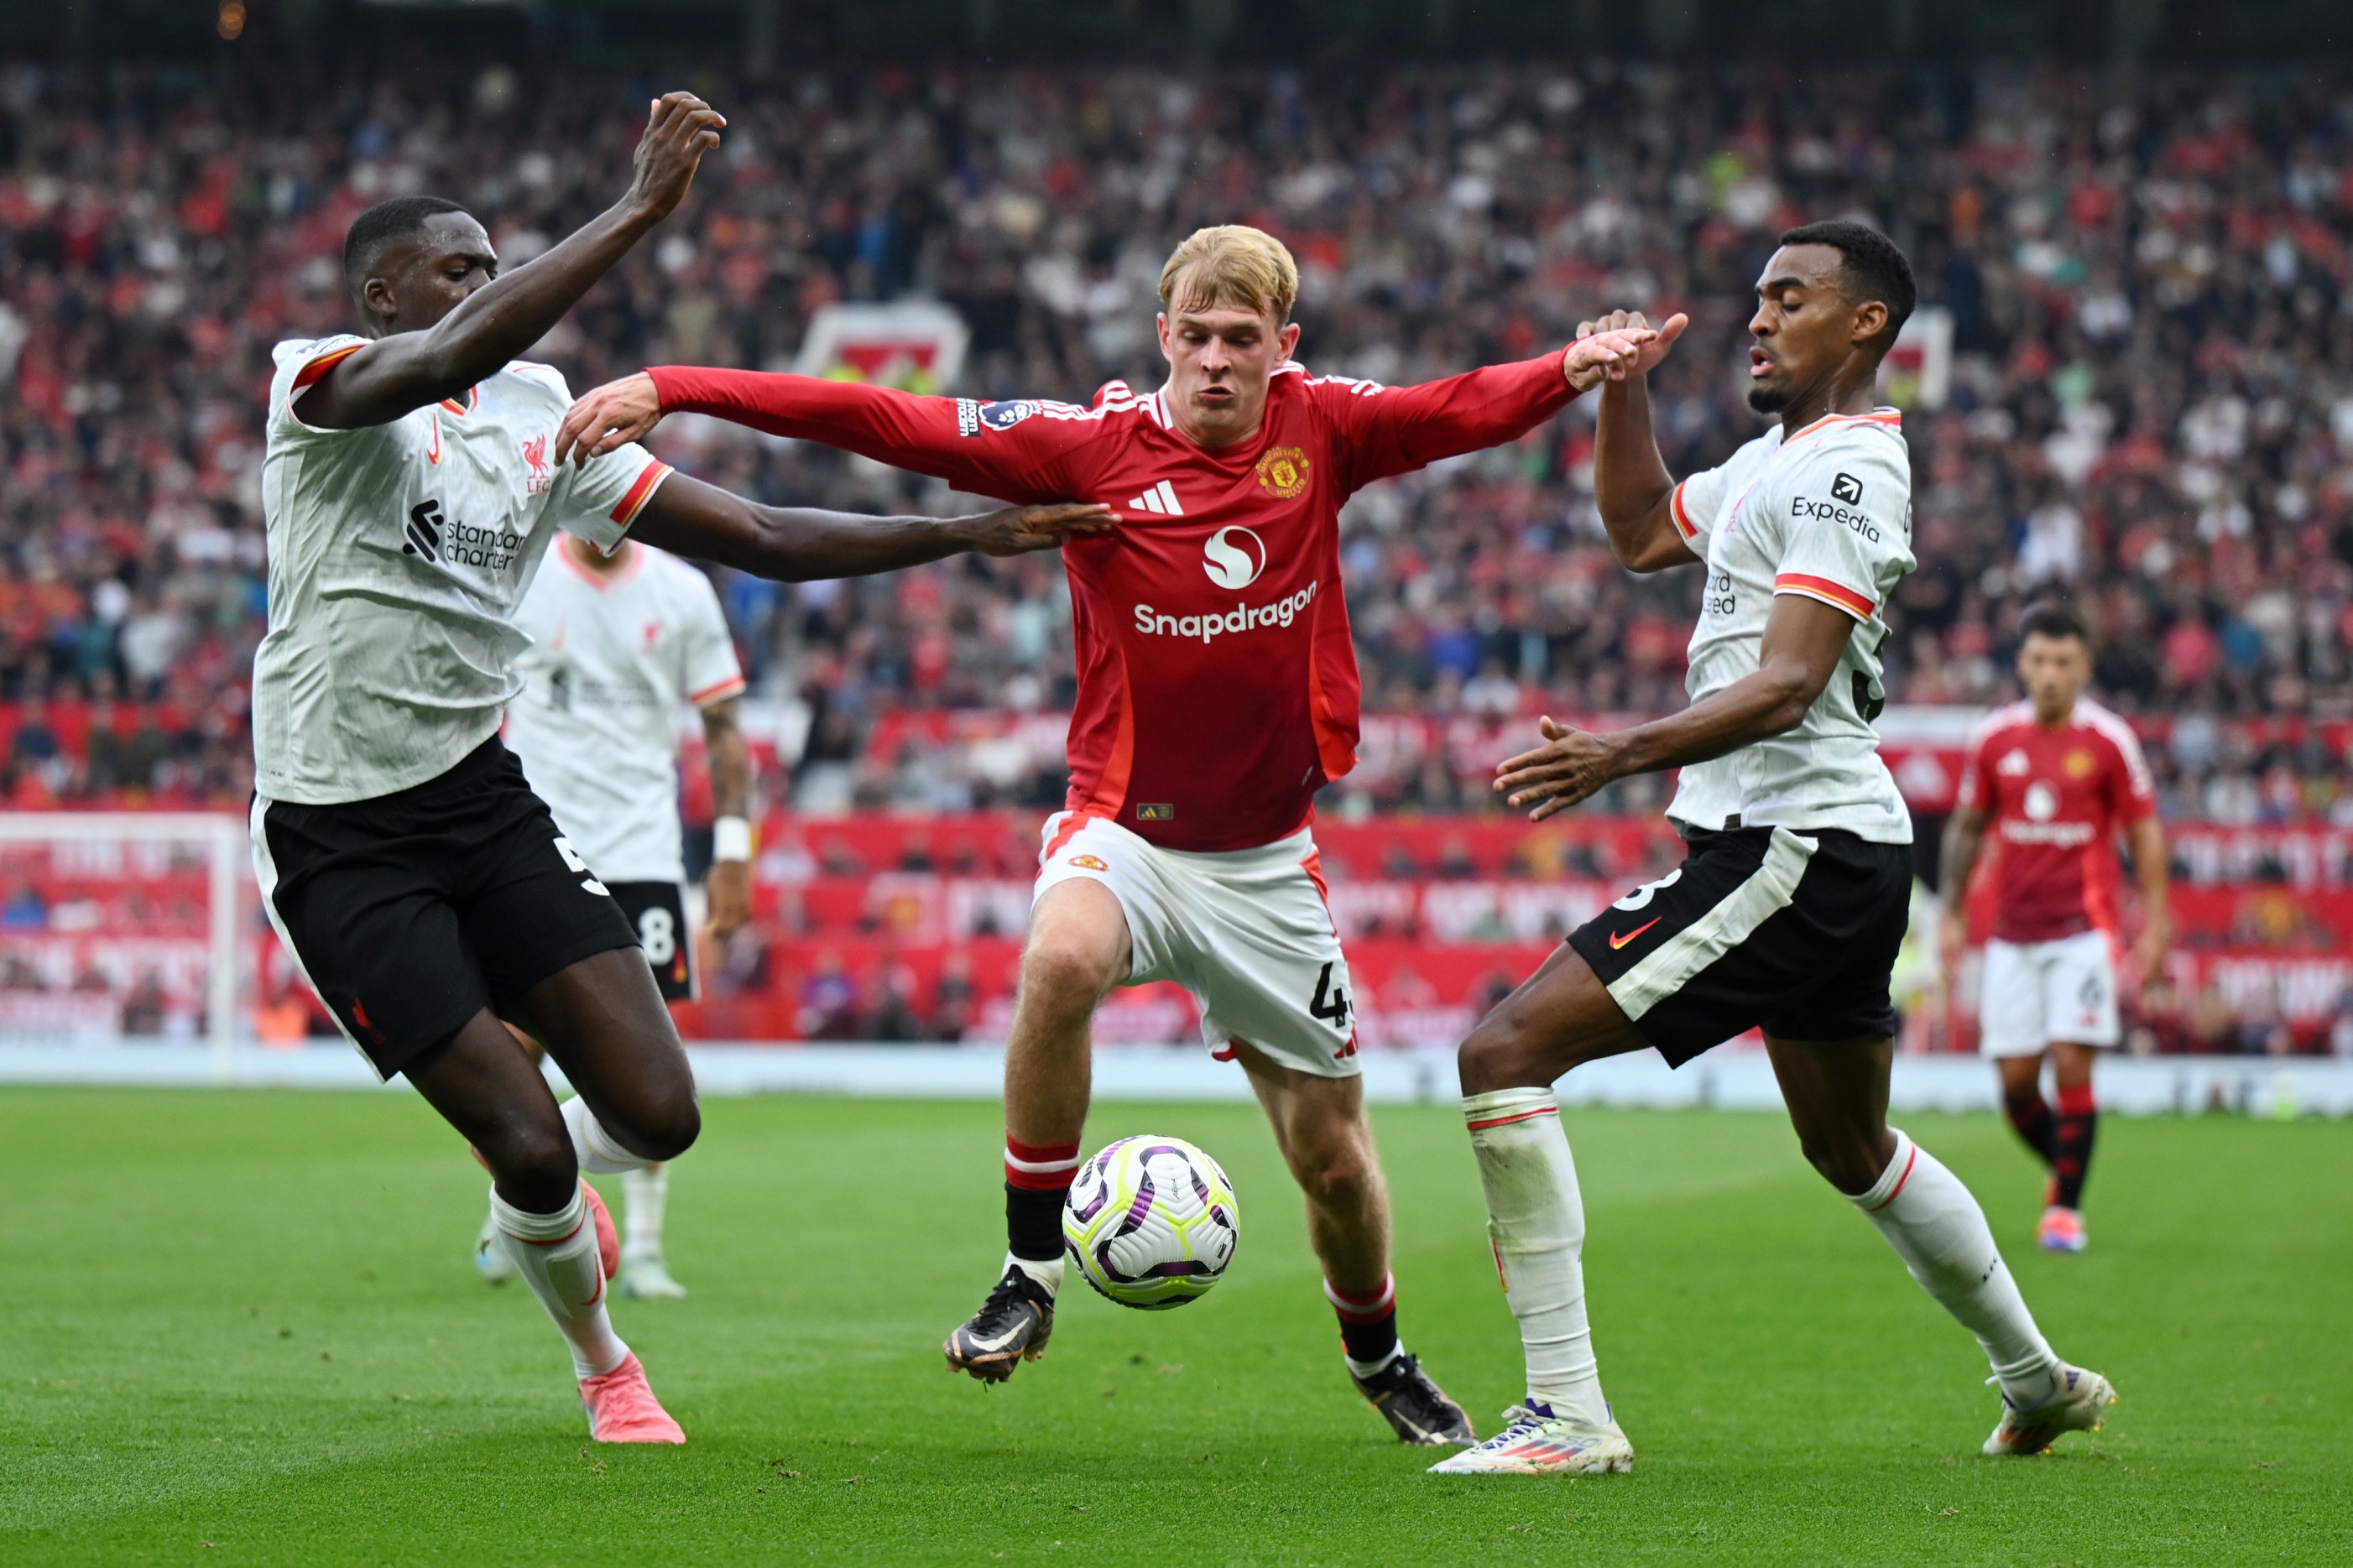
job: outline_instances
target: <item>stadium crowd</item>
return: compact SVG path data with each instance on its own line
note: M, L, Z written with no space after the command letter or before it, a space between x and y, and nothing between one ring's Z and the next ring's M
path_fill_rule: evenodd
M788 365L812 312L828 302L926 295L950 301L972 329L960 391L1084 400L1107 378L1157 384L1151 317L1160 258L1196 225L1244 219L1282 235L1303 263L1303 356L1313 367L1402 383L1544 350L1606 305L1690 310L1695 328L1656 380L1661 427L1678 471L1718 460L1757 429L1735 375L1753 274L1778 227L1804 217L1862 214L1905 243L1952 332L1948 391L1910 413L1920 567L1891 612L1890 694L1903 703L1984 703L2006 697L2008 629L2030 597L2071 591L2099 626L2104 694L2127 711L2197 716L2155 755L2172 813L2244 821L2353 817L2346 757L2315 728L2250 740L2232 718L2353 719L2353 79L2327 70L2122 78L2016 68L1688 69L1557 64L1472 70L868 74L703 87L732 117L724 152L684 209L541 348L580 388L649 362ZM137 705L102 756L20 724L5 762L13 783L69 795L139 787L243 799L243 685L265 608L259 403L273 341L347 328L337 255L350 216L385 195L430 190L468 203L516 265L617 191L647 81L496 67L292 76L164 67L0 73L0 700ZM1366 492L1348 511L1344 559L1371 710L1433 715L1661 710L1676 705L1695 583L1630 578L1609 562L1590 503L1590 422L1576 411L1522 444ZM808 700L810 765L849 763L876 716L894 707L1053 709L1068 696L1067 604L1052 561L962 561L870 584L723 584L756 689ZM699 426L662 437L694 471L771 500L873 508L950 505L926 483L815 449ZM1390 775L1375 803L1445 811L1479 799L1459 771L1438 763ZM923 785L860 775L869 795ZM1050 768L1011 794L1053 792Z

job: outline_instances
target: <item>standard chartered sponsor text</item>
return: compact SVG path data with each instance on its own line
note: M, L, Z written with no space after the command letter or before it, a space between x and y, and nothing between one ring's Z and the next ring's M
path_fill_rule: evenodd
M1156 611L1153 605L1138 604L1134 608L1135 627L1140 636L1175 636L1208 643L1220 635L1229 635L1269 626L1289 626L1314 598L1317 584L1312 583L1287 596L1265 605L1240 606L1222 614L1215 612L1178 616Z

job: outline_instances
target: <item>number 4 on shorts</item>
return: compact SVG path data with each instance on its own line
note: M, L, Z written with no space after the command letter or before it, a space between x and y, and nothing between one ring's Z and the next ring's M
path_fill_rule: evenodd
M1345 1030L1350 1012L1350 1004L1344 987L1333 987L1332 983L1334 964L1328 962L1323 965L1309 1009L1311 1016L1330 1023L1335 1030Z

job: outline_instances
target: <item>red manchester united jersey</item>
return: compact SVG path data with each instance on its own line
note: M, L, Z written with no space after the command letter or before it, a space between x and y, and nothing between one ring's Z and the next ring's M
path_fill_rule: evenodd
M1074 542L1062 552L1072 596L1078 694L1068 742L1071 810L1110 817L1166 848L1218 851L1266 845L1306 822L1316 790L1355 765L1360 689L1339 573L1337 513L1356 489L1448 457L1516 438L1572 399L1559 353L1403 389L1308 373L1292 362L1274 372L1260 433L1229 448L1205 449L1178 432L1162 396L1108 384L1091 406L1029 400L979 402L794 376L668 367L652 371L664 409L709 413L785 436L820 441L1011 502L1106 502L1124 521L1114 531Z
M1986 812L1999 846L1992 869L1995 899L1994 936L2012 942L2049 942L2094 929L2116 931L2114 840L2121 827L2148 817L2155 808L2151 777L2135 735L2118 716L2084 699L2065 723L2051 728L2038 723L2032 705L2024 701L1998 710L1977 730L1968 749L1959 795L1960 807Z

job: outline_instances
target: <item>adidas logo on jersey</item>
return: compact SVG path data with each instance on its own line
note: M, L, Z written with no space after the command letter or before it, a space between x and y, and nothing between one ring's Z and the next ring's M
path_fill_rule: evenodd
M1126 503L1127 507L1160 515L1181 517L1185 514L1169 481L1164 479Z

